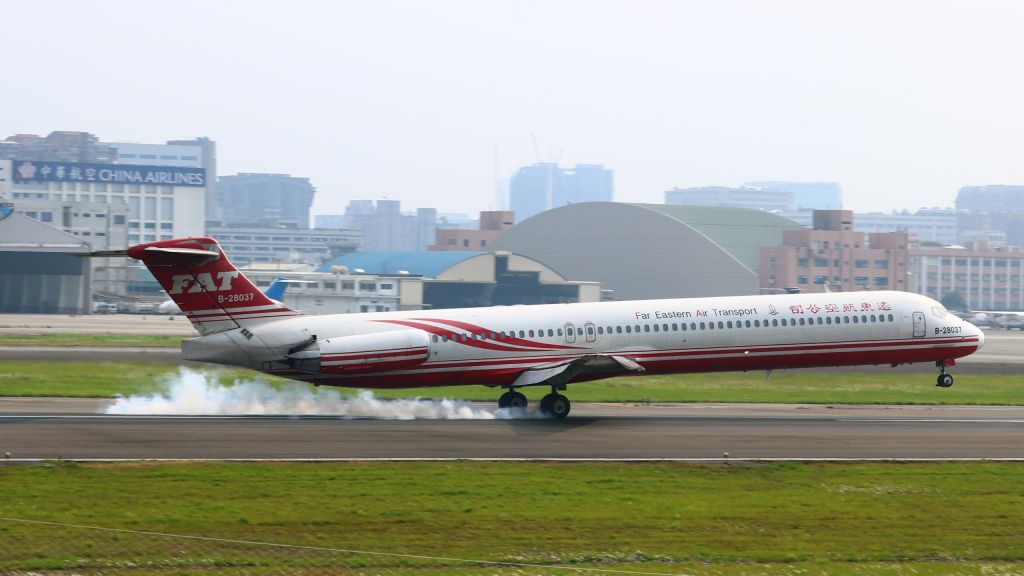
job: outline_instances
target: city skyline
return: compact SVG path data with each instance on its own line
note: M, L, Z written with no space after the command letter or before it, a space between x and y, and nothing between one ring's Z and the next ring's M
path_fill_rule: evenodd
M1021 101L1024 83L1012 70L1024 43L1014 29L1024 7L1010 1L971 5L921 2L848 4L728 2L650 2L637 6L611 2L500 2L380 3L282 6L271 2L182 2L167 6L115 1L98 5L48 1L9 6L9 20L39 26L11 26L9 43L34 46L30 58L19 64L0 124L2 134L83 130L109 141L152 142L206 136L218 141L218 173L266 172L302 175L318 185L314 214L340 213L351 198L387 198L449 212L475 213L495 206L495 177L506 180L520 167L557 157L562 165L602 164L616 173L616 200L657 203L670 189L771 180L840 182L846 209L880 211L952 206L961 186L1024 183ZM112 54L111 62L73 64L60 46L87 46L92 54ZM42 32L63 41L51 44L37 42Z

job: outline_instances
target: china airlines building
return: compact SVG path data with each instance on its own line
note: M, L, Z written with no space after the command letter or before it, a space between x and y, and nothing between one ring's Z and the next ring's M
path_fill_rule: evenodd
M30 201L39 219L59 227L64 216L54 212L66 202L124 205L127 214L114 214L111 225L125 225L127 245L186 236L198 236L204 233L207 174L205 169L192 167L15 160L13 164L13 198L16 205L21 201ZM46 202L53 202L53 210L47 215ZM103 242L93 242L95 248L107 244ZM113 250L127 246L108 246Z

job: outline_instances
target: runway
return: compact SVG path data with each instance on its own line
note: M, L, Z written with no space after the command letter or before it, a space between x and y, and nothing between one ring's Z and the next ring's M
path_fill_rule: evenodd
M95 414L105 400L5 399L0 400L0 453L9 452L11 462L39 459L308 459L312 460L454 458L479 459L672 459L688 460L801 459L1024 459L1024 407L743 405L727 404L660 405L576 404L567 420L379 420L326 417L263 417L107 416Z

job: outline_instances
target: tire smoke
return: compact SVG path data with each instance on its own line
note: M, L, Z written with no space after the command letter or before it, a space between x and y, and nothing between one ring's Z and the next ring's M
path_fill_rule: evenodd
M346 396L333 389L323 388L316 389L300 384L276 387L260 380L237 380L231 385L222 385L204 373L186 368L180 368L178 373L167 380L167 392L152 395L120 397L104 413L115 415L261 415L326 416L394 420L435 419L453 420L458 419L510 419L536 416L516 410L479 407L468 401L445 399L378 399L369 391L361 391L354 396Z

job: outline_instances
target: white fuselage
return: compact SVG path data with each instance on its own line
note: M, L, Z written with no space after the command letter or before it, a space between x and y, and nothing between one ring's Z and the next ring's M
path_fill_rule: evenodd
M243 366L286 377L321 384L360 387L410 387L467 384L510 386L525 369L594 354L626 357L641 365L647 373L698 372L945 361L968 355L984 344L982 331L947 312L934 300L908 292L858 292L701 298L459 309L255 319L238 328L184 342L185 359ZM316 371L291 358L319 356ZM582 380L616 375L604 374L578 378Z

